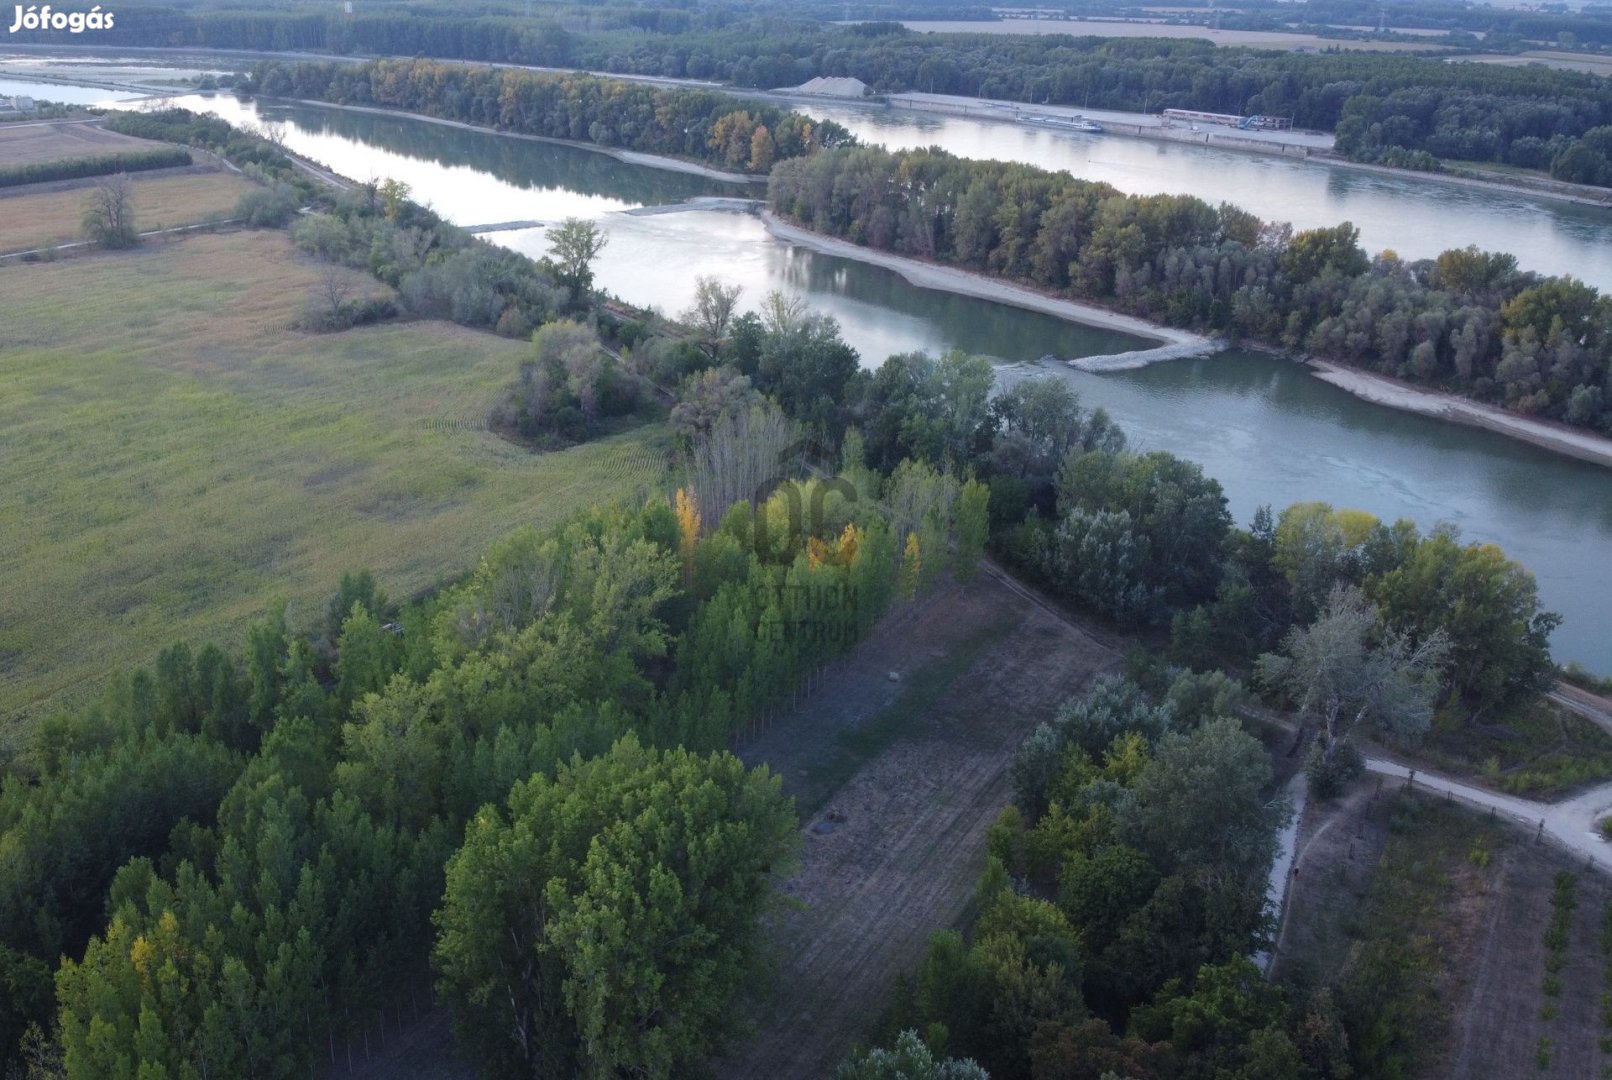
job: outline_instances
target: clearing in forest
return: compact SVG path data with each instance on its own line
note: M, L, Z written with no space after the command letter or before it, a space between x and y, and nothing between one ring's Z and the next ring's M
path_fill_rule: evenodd
M0 492L0 729L83 697L108 671L147 662L173 641L231 641L283 597L295 626L313 619L345 570L369 568L395 597L463 572L496 540L525 524L547 525L595 504L661 487L670 450L667 432L655 426L556 453L536 455L488 432L485 418L531 346L438 321L411 321L316 335L293 328L321 277L321 266L297 253L283 232L237 232L52 263L0 267ZM355 296L383 286L354 274Z
M954 927L965 913L982 870L985 830L1011 798L1007 767L1025 736L1100 672L1116 666L1119 656L1066 621L989 576L897 611L880 624L873 637L830 668L811 695L740 751L747 763L772 765L798 802L804 823L803 864L784 889L796 902L777 916L773 931L779 968L755 1018L759 1034L720 1066L723 1076L816 1079L828 1075L887 1003L896 976L914 971L933 932Z

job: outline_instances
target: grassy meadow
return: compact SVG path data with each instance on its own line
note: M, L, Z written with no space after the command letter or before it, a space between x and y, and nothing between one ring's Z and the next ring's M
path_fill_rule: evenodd
M525 523L547 523L592 503L662 485L670 442L664 428L654 426L551 455L534 455L487 432L484 417L528 346L440 322L407 322L318 336L291 328L319 274L278 231L197 236L122 253L0 269L0 511L0 727L82 699L116 667L145 663L172 641L234 640L278 598L288 599L294 625L311 620L344 570L369 567L394 596L468 569L490 542Z
M254 187L250 181L226 172L131 174L136 227L143 232L168 227L196 224L231 217L241 196ZM70 181L73 186L59 189L60 185L36 185L0 190L0 254L83 240L82 217L94 180Z

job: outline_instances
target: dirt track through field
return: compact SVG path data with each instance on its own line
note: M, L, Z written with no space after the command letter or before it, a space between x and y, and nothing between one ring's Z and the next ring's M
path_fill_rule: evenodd
M1011 796L1006 766L1025 735L1098 672L1117 664L1118 656L1054 614L988 577L895 615L824 679L822 689L741 752L749 763L770 762L805 806L820 806L804 823L802 866L785 889L800 905L780 915L772 929L780 958L772 997L757 1009L758 1036L719 1067L727 1077L813 1078L826 1077L885 1005L895 976L915 970L932 932L954 926L968 905L982 867L985 831ZM862 748L867 760L831 793L816 790L850 745Z

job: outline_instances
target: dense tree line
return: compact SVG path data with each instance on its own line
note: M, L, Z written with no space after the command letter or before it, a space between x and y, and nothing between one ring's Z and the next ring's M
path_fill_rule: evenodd
M399 109L521 133L702 160L733 171L767 174L774 162L853 142L841 126L758 103L742 102L717 91L660 88L586 75L559 75L418 61L381 61L365 65L263 62L255 70L247 88L266 94Z
M398 1014L433 973L465 1045L493 1075L569 1074L584 1059L611 1074L684 1075L720 1046L735 994L754 960L769 876L789 864L796 829L775 777L745 769L723 749L863 636L891 606L973 573L988 540L1072 601L1143 627L1169 627L1176 658L1199 669L1305 652L1293 629L1325 625L1340 583L1408 642L1448 639L1447 694L1486 707L1535 685L1548 664L1532 578L1494 550L1310 504L1233 529L1217 484L1169 454L1128 454L1122 434L1058 380L1023 383L993 398L984 358L902 356L867 374L832 322L776 294L757 313L725 318L715 296L692 337L642 340L632 363L680 373L688 482L633 506L601 507L545 531L523 529L489 550L466 578L407 604L392 604L367 574L344 577L317 623L298 634L278 611L250 630L241 652L173 647L82 714L42 722L0 780L0 953L5 1051L65 1076L304 1076ZM1325 996L1293 1001L1266 986L1241 957L1263 939L1263 878L1277 818L1266 755L1232 718L1239 689L1220 674L1190 674L1147 688L1110 680L1033 733L1013 768L1017 806L993 832L973 937L939 936L899 1020L1004 1076L1069 1076L1094 1064L1130 1076L1338 1076L1339 1022ZM407 282L466 255L396 184L356 190L297 227L306 248L393 277L405 296L459 295ZM578 295L528 264L518 281L547 283L539 333L580 402L594 368L569 352L578 330L557 317ZM481 326L529 312L486 266L463 272ZM1323 276L1352 250L1336 235L1282 249L1290 272ZM1266 662L1272 681L1300 697L1306 680ZM401 248L443 248L401 265ZM837 450L839 469L808 474ZM923 1058L908 1039L888 1053Z
M794 484L799 462L766 463L769 492L745 492L703 527L694 497L652 498L640 509L603 508L548 532L522 531L490 551L464 583L397 608L363 575L345 578L320 623L299 636L277 615L251 630L243 655L173 648L86 714L43 724L0 788L1 872L7 1053L14 1053L28 1023L57 1026L22 1040L30 1056L58 1057L66 1076L118 1076L161 1067L169 1075L300 1076L378 1024L394 1024L410 992L422 989L431 949L458 1027L489 1068L525 1075L533 1062L574 1062L584 1053L665 1074L711 1051L738 970L747 969L767 871L786 864L794 819L770 782L715 751L861 636L893 602L931 589L953 568L965 574L983 546L985 490L913 462L883 482L860 469L841 479ZM616 821L642 821L670 784L688 786L654 811L669 815L662 854L649 860L633 843L601 854L597 839ZM555 814L575 825L570 839L513 878L503 849L534 830L547 838ZM550 897L541 934L508 949L496 915L529 927L521 910L533 895ZM683 850L708 852L687 866L680 908L655 865ZM645 919L615 947L583 946L616 919ZM744 441L745 432L717 423L703 441ZM727 808L710 801L710 784L728 785Z
M161 148L35 163L0 166L0 188L45 182L187 166L193 163L190 153L182 148Z
M1271 797L1271 765L1264 748L1233 719L1223 676L1182 675L1151 697L1132 681L1105 676L1029 736L1012 767L1016 799L988 833L988 857L967 939L956 931L936 933L915 975L898 992L889 1025L923 1031L932 1051L971 1059L1002 1080L1114 1076L1138 1078L1217 1077L1321 1078L1348 1075L1347 1037L1325 990L1306 995L1268 983L1247 955L1267 940L1266 875L1287 806Z
M1313 55L1219 47L1207 40L1115 39L1071 35L921 34L890 21L840 26L795 10L713 8L556 12L551 19L469 18L438 11L362 14L350 19L325 14L144 9L127 14L106 36L122 44L207 46L264 50L307 50L577 67L621 73L708 79L764 89L797 85L815 76L855 76L879 92L916 90L1138 111L1178 108L1288 116L1299 126L1338 132L1340 151L1357 159L1423 167L1435 157L1501 162L1548 169L1592 129L1612 124L1612 91L1596 76L1533 65L1509 66L1366 52ZM1612 41L1612 23L1541 13L1498 13L1483 9L1445 20L1453 25L1476 18L1491 36L1484 48L1504 48L1532 37L1555 43L1563 32L1587 43ZM1589 183L1587 170L1568 161L1561 177ZM1354 14L1354 22L1375 22L1377 13ZM1256 28L1271 20L1255 15Z
M219 118L182 109L165 109L151 112L113 111L101 122L109 130L130 136L203 148L226 158L238 167L257 166L285 179L296 179L296 171L281 150L264 137L238 129ZM308 184L307 177L301 177L301 183Z
M1126 196L1109 186L1019 164L969 161L935 150L894 153L875 148L851 148L779 164L768 194L772 209L812 229L884 250L955 265L1108 305L1155 321L1260 341L1595 429L1612 431L1612 397L1605 355L1612 346L1612 301L1572 277L1551 278L1517 270L1514 256L1468 249L1447 251L1434 260L1407 262L1388 252L1368 258L1350 224L1296 233L1226 204L1216 207L1192 196Z

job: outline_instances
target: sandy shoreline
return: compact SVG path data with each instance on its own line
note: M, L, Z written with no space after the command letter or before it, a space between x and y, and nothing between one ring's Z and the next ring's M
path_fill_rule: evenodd
M974 297L1045 314L1087 326L1130 334L1171 350L1187 347L1214 348L1212 340L1188 332L1159 326L1090 305L1052 297L1016 285L964 271L860 246L785 222L770 211L762 210L760 215L771 235L814 251L879 266L894 271L914 286ZM1136 352L1158 352L1163 348L1147 348ZM1118 354L1131 357L1137 353Z
M1308 360L1307 365L1315 376L1361 399L1396 409L1486 429L1558 453L1605 466L1612 466L1612 439L1561 425L1514 414L1493 406L1441 392L1409 386L1376 374L1317 360Z
M765 209L760 214L771 235L819 252L880 266L898 273L913 285L971 296L1045 313L1076 323L1128 333L1157 342L1155 346L1109 356L1080 358L1069 362L1071 367L1097 372L1128 370L1163 361L1210 354L1224 347L1218 342L1192 333L1159 326L1085 304L1054 298L966 271L936 265L867 248L784 222ZM1415 387L1372 373L1310 359L1306 363L1312 375L1372 404L1489 430L1547 450L1604 466L1612 466L1612 438L1511 413L1493 406L1433 390Z

